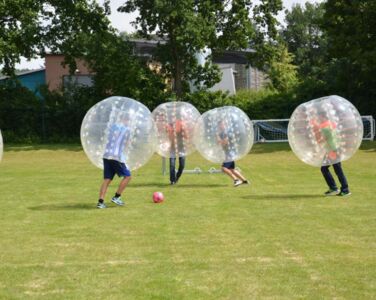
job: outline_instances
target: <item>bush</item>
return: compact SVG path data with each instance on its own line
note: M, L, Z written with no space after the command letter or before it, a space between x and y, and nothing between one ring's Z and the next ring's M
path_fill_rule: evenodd
M229 95L221 92L214 92L202 91L187 95L184 100L194 105L201 113L214 108L228 105L235 106L241 109L252 119L263 119L284 118L288 118L298 104L298 100L294 92L288 92L282 93L268 89L264 89L259 91L251 90L241 90L236 95L228 96Z
M5 141L10 142L39 142L40 140L41 128L41 117L40 112L41 102L38 97L26 88L21 86L16 83L11 81L8 81L0 85L0 127Z

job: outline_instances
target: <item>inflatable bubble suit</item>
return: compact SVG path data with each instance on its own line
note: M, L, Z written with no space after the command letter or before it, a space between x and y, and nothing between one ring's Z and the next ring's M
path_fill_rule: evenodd
M3 141L1 133L1 129L0 132L0 162L1 162L3 154Z
M110 97L92 106L85 116L81 128L81 140L85 153L93 164L99 168L103 168L103 158L112 159L124 162L130 170L137 169L146 163L154 153L156 146L156 137L155 126L148 108L139 102L129 98L123 97Z
M234 161L240 159L248 154L253 144L254 139L253 124L246 114L239 108L231 106L227 106L208 111L201 116L195 127L194 138L194 142L197 149L203 157L212 162L218 163Z
M350 102L343 98L338 96L328 96L304 103L298 106L291 116L288 127L288 137L290 146L299 159L308 164L316 167L331 165L349 159L357 150L361 143L363 135L363 123L358 111Z
M186 156L195 151L195 147L193 143L193 137L194 127L200 115L199 111L191 104L184 102L168 102L160 105L152 112L153 117L157 130L157 141L158 139L157 153L162 156L168 158Z

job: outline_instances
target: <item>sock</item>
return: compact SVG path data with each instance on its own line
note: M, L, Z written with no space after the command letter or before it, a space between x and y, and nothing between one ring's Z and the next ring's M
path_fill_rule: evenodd
M98 202L100 203L104 203L104 200L103 199L99 199Z
M117 198L121 196L121 194L115 193L115 197Z

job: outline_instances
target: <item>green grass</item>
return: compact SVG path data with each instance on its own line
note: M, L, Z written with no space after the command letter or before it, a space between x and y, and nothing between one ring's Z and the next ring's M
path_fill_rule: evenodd
M376 295L376 143L365 143L353 158L343 164L353 195L347 198L321 196L326 187L319 169L304 164L295 157L286 144L255 145L250 154L236 164L252 182L251 186L232 187L232 181L223 174L184 175L177 186L168 186L168 176L161 176L161 159L156 156L145 166L136 172L125 194L126 207L115 207L108 202L114 192L118 179L112 185L107 198L109 209L99 210L95 208L102 172L90 164L80 147L63 145L31 147L7 146L0 168L0 299L373 299ZM187 157L187 169L199 166L206 170L215 165L205 161L197 154ZM154 191L162 191L166 197L163 204L152 204L151 197Z

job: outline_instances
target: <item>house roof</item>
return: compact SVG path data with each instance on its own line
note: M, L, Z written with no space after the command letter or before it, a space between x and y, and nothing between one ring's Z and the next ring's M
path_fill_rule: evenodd
M16 70L15 75L18 77L31 74L33 73L42 72L40 71L45 71L45 68L39 68L41 69L31 70L17 71ZM9 78L9 76L3 75L4 76L0 76L0 80L3 80Z
M213 63L229 63L244 64L248 64L247 54L255 51L252 49L247 49L243 50L226 50L220 53L213 53ZM138 56L152 57L156 48L159 43L164 45L165 41L161 40L157 40L135 39L128 40L133 43L135 47L135 51Z

